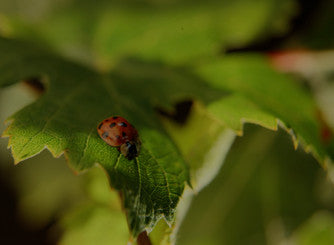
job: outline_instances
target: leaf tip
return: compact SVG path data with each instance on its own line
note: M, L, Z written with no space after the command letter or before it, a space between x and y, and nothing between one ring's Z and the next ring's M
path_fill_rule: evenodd
M291 136L293 144L294 149L297 150L299 145L299 141L293 129L289 126L279 119L277 119L277 125L283 129Z
M236 136L242 137L243 135L243 129L239 130L237 130L234 132L238 135Z
M13 155L14 163L15 166L19 164L19 163L23 160L16 157Z
M190 178L188 178L186 182L188 186L192 189L194 189L194 188L191 182Z
M8 127L1 133L0 137L3 138L10 137L10 135L8 133Z

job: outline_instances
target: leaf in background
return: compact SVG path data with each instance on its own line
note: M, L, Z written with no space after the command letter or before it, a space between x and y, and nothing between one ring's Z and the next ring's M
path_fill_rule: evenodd
M274 1L263 0L254 2L249 0L233 1L220 1L212 0L207 2L195 1L180 1L172 3L148 4L138 8L136 4L120 5L112 5L104 11L97 27L96 37L93 44L103 61L109 62L123 56L133 56L148 59L164 60L169 63L175 63L190 62L205 57L219 54L221 50L229 46L238 47L246 44L256 39L259 33L266 35L286 31L288 21L295 9L294 1L284 1L279 4ZM272 17L277 14L277 18Z
M58 223L58 227L63 231L59 243L63 245L82 244L126 244L129 240L128 228L122 210L120 201L116 192L111 192L107 179L103 170L99 168L93 168L85 175L85 185L84 189L87 195L85 200L65 212L63 216Z
M12 169L12 180L18 196L18 210L21 220L31 228L35 229L39 229L46 226L51 223L54 219L59 217L63 212L76 203L84 199L84 194L82 190L83 176L74 176L66 165L64 159L54 159L49 152L43 152L33 159L28 159L24 165L20 166L20 168Z
M307 50L302 51L294 50L287 50L285 51L277 52L269 55L270 61L276 69L284 73L293 74L297 77L301 78L310 88L317 104L319 107L318 116L324 130L323 136L325 141L331 137L330 131L325 128L334 128L334 107L332 106L334 103L334 87L333 83L334 79L333 73L334 69L334 50L317 51Z
M321 195L325 189L323 185L319 186L319 181L324 180L325 173L311 156L301 151L294 151L291 143L287 145L288 139L287 134L281 130L276 133L253 126L247 126L245 130L245 136L236 140L227 157L224 165L216 178L199 195L195 197L188 213L182 225L178 234L177 244L187 245L216 244L246 244L250 243L259 244L279 244L290 239L290 235L319 210L326 210L333 214L333 201L323 203ZM333 200L333 192L331 192L330 200ZM332 183L326 189L332 189Z
M296 231L291 238L290 242L294 244L307 245L311 245L315 244L320 245L329 245L334 243L334 220L333 213L325 211L319 211L312 216L303 224Z
M126 223L123 215L121 211L113 211L104 206L98 205L91 205L87 204L80 207L76 207L72 212L68 213L61 223L62 228L66 231L59 242L59 244L63 245L84 244L82 245L101 244L126 244L129 238Z
M216 176L230 147L234 140L236 135L234 131L224 126L219 122L211 117L203 105L197 102L195 102L187 119L186 124L178 124L169 120L165 120L163 121L166 128L189 164L190 167L191 181L193 189L197 192L207 185Z
M234 140L236 135L234 131L223 126L209 115L202 104L195 102L192 107L190 114L187 119L186 124L178 124L169 120L163 120L164 124L168 132L169 132L187 161L189 163L192 188L186 188L177 208L175 226L172 230L162 226L156 228L150 236L154 242L155 235L167 244L174 244L178 237L179 229L195 195L197 194L215 178L224 162L224 160ZM161 230L165 230L164 234Z
M96 163L101 164L109 174L112 186L121 191L124 198L124 205L128 215L129 225L134 237L145 228L149 230L154 226L155 222L164 216L168 223L172 222L175 208L184 188L184 182L188 180L188 170L176 148L164 131L154 113L153 105L140 96L132 98L130 89L128 97L122 97L131 86L126 78L120 83L121 78L116 82L108 76L98 74L89 69L46 54L37 49L19 42L1 39L0 48L4 58L1 62L1 72L0 82L5 86L16 82L23 78L41 76L48 90L34 103L19 111L10 118L11 123L3 135L11 137L9 143L16 163L39 153L46 147L51 151L54 156L60 156L64 151L71 167L78 171L89 168ZM129 161L114 148L107 145L100 139L96 132L96 126L100 121L108 116L118 114L124 116L138 129L143 144L141 153L137 159ZM197 90L193 83L183 88L191 88L190 94L202 94L203 87ZM189 95L189 91L182 90L177 86L175 92L180 98L182 94ZM137 88L137 94L146 93L145 87L133 87ZM148 92L155 92L153 98L164 98L163 94L159 95L157 90ZM169 93L177 81L170 81ZM159 84L154 82L153 87L158 88Z
M52 48L66 57L73 57L81 62L94 64L103 69L109 69L115 62L127 56L176 63L190 62L218 54L227 47L241 47L257 39L287 31L289 21L296 11L295 0L286 0L278 2L274 0L261 0L257 1L247 0L227 1L210 0L205 2L197 1L101 1L97 4L90 1L63 1L58 4L43 3L39 13L31 16L31 8L22 9L18 8L15 12L15 5L9 13L4 10L4 15L9 20L5 28L9 36L24 38ZM38 12L37 8L33 9Z
M321 123L317 117L316 106L311 96L296 84L287 76L279 74L272 69L262 57L253 55L245 55L241 56L233 55L228 55L216 62L206 63L200 67L198 72L204 81L210 82L214 86L228 91L228 95L207 104L209 113L199 106L195 105L193 116L190 116L186 127L179 126L175 124L167 123L167 128L190 164L191 179L195 190L199 191L210 182L217 174L223 162L224 157L233 141L233 133L228 138L224 129L232 129L242 136L244 123L254 123L275 131L279 125L289 132L295 143L305 137L308 139L308 144L303 144L307 152L313 143L320 148L311 152L316 156L323 154L318 160L322 164L326 164L326 160L331 157L333 153L327 145L321 139ZM193 194L186 191L178 209L178 226L181 222L190 204ZM208 158L211 151L213 158ZM215 147L215 140L218 145ZM291 125L289 129L286 125Z
M287 76L276 72L268 65L268 61L261 56L255 55L230 55L212 62L200 65L196 68L198 73L202 78L216 87L222 89L229 91L231 95L223 98L209 105L209 110L213 116L221 120L223 124L240 132L243 122L252 122L271 129L275 129L278 123L292 135L296 147L299 141L307 152L311 152L324 167L328 167L331 161L334 157L334 140L328 143L321 140L321 124L317 114L317 108L315 103L310 94Z

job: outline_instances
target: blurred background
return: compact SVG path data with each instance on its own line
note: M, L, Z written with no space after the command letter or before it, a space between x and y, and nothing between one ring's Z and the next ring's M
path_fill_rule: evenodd
M111 69L120 57L134 57L177 65L199 62L213 55L259 53L267 56L275 69L288 73L312 93L328 124L323 137L329 137L334 125L334 0L238 0L234 1L146 0L83 1L73 0L0 0L0 36L20 38L37 44L70 59L103 71ZM244 136L237 138L216 178L194 198L191 206L177 235L178 244L325 244L334 244L334 187L326 173L311 155L300 149L294 150L291 138L285 131L272 132L257 126L246 124ZM66 164L63 156L55 160L47 150L15 167L7 146L8 139L0 138L0 244L124 244L128 236L127 226L116 194L109 191L108 183L102 170L97 168L76 176ZM36 99L37 95L23 83L0 90L0 121L4 122L7 117ZM0 124L0 132L6 128L5 124ZM182 33L182 39L174 33Z

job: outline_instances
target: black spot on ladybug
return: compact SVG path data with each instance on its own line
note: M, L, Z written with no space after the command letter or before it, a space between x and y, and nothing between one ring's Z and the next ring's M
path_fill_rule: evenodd
M123 122L122 122L118 124L120 125L118 126L127 127L127 124Z
M98 127L98 129L102 129L101 128L103 124L102 122L101 122Z
M126 135L126 133L124 132L122 132L122 136L125 137Z
M108 136L108 132L104 132L102 135L102 138L107 138Z
M117 119L119 117L115 116L114 115L113 119Z
M111 128L113 128L116 124L117 123L112 123L108 126Z

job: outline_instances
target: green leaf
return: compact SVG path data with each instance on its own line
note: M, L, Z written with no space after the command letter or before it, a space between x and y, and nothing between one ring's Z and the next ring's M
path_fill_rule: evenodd
M119 5L110 5L102 15L97 27L96 37L93 44L102 59L109 61L121 56L133 56L145 58L162 60L172 63L190 62L197 59L217 54L227 46L241 46L254 40L259 33L274 33L286 31L286 22L294 11L293 1L285 1L278 4L274 1L263 0L254 2L249 0L235 1L221 1L211 0L206 2L196 1L179 1L172 3L149 4L143 5L138 9L137 4ZM276 23L271 20L277 14Z
M191 206L178 234L177 244L187 245L216 244L248 244L250 241L255 244L265 244L272 243L277 244L289 240L294 231L298 231L296 235L292 236L298 239L294 241L304 241L301 239L311 239L321 235L320 230L321 228L324 240L331 241L332 237L328 235L332 228L332 216L327 216L323 223L319 223L312 232L308 226L303 227L305 222L314 214L322 210L328 213L333 213L333 192L332 183L325 177L326 173L317 163L313 157L300 150L295 151L289 141L288 136L284 131L274 132L250 125L246 125L244 137L238 138L231 149L221 170L213 181L194 198ZM327 181L327 186L321 183Z
M306 136L311 136L309 141L319 145L319 149L311 152L317 157L319 152L324 153L323 157L318 157L318 161L325 167L327 162L334 152L330 149L330 144L321 140L321 123L317 117L317 109L311 96L287 76L275 72L262 57L254 55L246 55L240 56L232 55L222 58L216 62L206 63L195 68L197 72L204 80L209 82L214 86L229 91L228 95L209 103L207 112L200 105L196 105L186 127L171 123L167 123L167 127L178 146L190 163L190 170L192 182L195 190L199 191L213 180L222 165L226 154L233 141L233 135L226 129L232 129L239 135L243 135L243 127L245 123L254 123L272 130L278 130L278 125L288 131L294 141L295 148L298 140L302 140ZM186 191L183 198L179 205L177 219L177 228L179 227L194 196ZM298 131L309 123L318 130ZM313 143L301 144L307 150ZM174 240L183 233L175 235L178 229L172 235ZM300 113L300 107L311 113ZM290 129L285 125L296 125ZM239 153L248 155L247 151ZM197 130L203 127L207 130ZM299 113L301 118L297 119ZM284 101L281 106L280 101ZM296 114L292 111L296 109ZM296 97L298 102L295 102Z
M66 231L59 242L59 244L63 245L84 244L82 245L99 244L126 244L129 238L128 236L126 223L124 219L123 214L119 211L111 210L107 206L87 204L86 205L78 206L66 215L61 222L61 227Z
M191 181L193 189L197 192L211 182L218 172L229 149L235 138L236 133L232 130L224 126L216 120L214 120L203 105L199 103L194 103L193 107L187 120L187 125L181 125L169 120L165 120L163 121L166 128L189 164L190 167Z
M188 117L186 125L182 125L168 120L163 121L166 128L171 135L190 166L190 172L192 189L186 187L181 200L177 208L175 227L168 229L161 224L150 234L150 238L155 241L157 237L166 244L175 244L179 236L178 232L195 196L215 178L223 164L226 156L235 138L236 134L233 130L221 125L218 121L213 119L208 113L206 109L202 104L195 102Z
M329 166L330 161L334 159L334 139L326 143L321 137L321 121L318 115L318 109L310 93L301 87L294 81L289 76L278 73L269 65L269 61L262 56L253 54L254 55L231 55L224 58L203 64L198 65L195 69L197 74L217 88L229 91L230 95L210 104L208 109L214 117L218 119L225 125L242 134L242 125L246 122L254 123L275 130L278 124L288 131L294 140L295 147L300 143L307 152L311 152L320 163L325 167Z
M83 177L85 176L74 176L66 164L63 158L57 159L52 157L49 152L44 151L33 159L28 159L24 165L20 166L20 168L13 168L13 172L9 172L13 181L17 195L17 206L20 219L31 228L36 229L42 228L49 224L54 218L59 216L66 210L74 204L84 198L84 194L82 189Z
M291 238L291 241L302 245L310 245L314 244L325 245L329 245L334 243L334 218L332 213L327 211L319 211L313 215L305 222L299 228L293 235Z
M123 96L131 86L127 79L120 79L117 84L109 75L101 75L87 68L63 60L23 43L0 39L0 51L5 57L0 64L1 73L0 84L9 85L25 78L40 76L47 89L45 93L34 103L19 111L9 118L10 124L3 136L10 136L9 144L16 163L40 153L45 148L49 149L56 158L64 153L71 167L77 171L89 168L98 163L105 168L110 178L111 185L122 193L129 224L132 233L135 237L144 229L150 231L156 222L163 216L169 224L171 224L176 206L184 188L184 182L189 180L187 168L177 149L160 125L150 101L142 101L142 97L138 96L138 100L132 99L131 94L127 97ZM109 146L102 141L97 134L96 127L100 121L110 115L121 115L129 120L138 130L143 144L139 157L130 162L114 148ZM175 94L188 94L183 91L178 90Z
M269 35L273 35L287 31L289 20L296 10L294 0L286 0L278 2L274 0L260 0L255 2L250 0L227 1L210 0L205 2L184 0L186 1L128 1L120 3L119 1L102 1L97 5L90 1L63 1L60 8L49 3L50 7L45 7L45 0L42 4L46 10L41 9L41 13L35 13L33 19L29 8L16 10L12 7L14 13L4 15L8 18L7 32L9 36L25 38L44 45L50 46L67 57L74 57L79 60L104 68L108 68L123 58L129 56L180 64L218 54L227 47L241 47Z
M109 184L101 168L92 168L85 176L85 184L84 188L87 195L85 200L78 203L62 215L63 216L57 224L63 231L59 243L63 245L82 244L106 244L110 243L117 244L126 244L129 240L128 228L122 210L120 201L117 193L110 190Z

